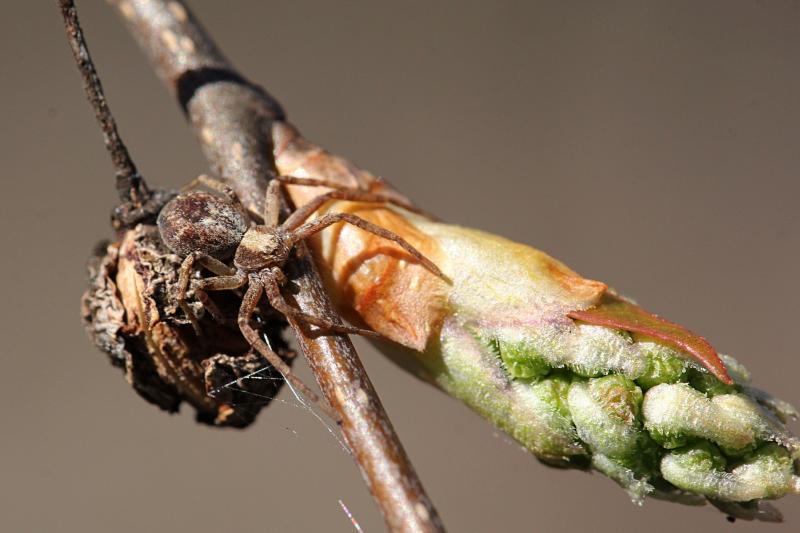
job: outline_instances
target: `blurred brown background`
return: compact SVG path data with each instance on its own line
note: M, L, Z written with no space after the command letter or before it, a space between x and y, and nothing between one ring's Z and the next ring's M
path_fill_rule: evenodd
M193 2L196 13L243 72L276 95L305 135L390 180L444 220L489 230L543 248L589 277L606 280L652 309L693 328L751 367L758 386L798 403L797 317L800 310L799 241L800 5L795 1L392 3L303 1ZM384 529L354 466L322 424L295 404L288 391L246 432L222 431L196 425L189 413L171 417L140 400L86 338L79 321L79 298L85 286L84 262L96 240L109 236L108 213L115 200L111 168L71 59L53 1L4 4L0 35L2 196L3 363L0 378L2 433L0 440L0 530L11 532L354 531L337 502L342 500L367 532ZM649 501L639 509L605 477L547 469L463 406L400 371L362 341L355 342L415 465L450 531L648 531L798 530L800 514L797 497L780 502L788 525L727 524L717 511ZM79 6L89 42L121 130L140 168L154 185L178 186L207 168L179 111L106 3L82 1Z

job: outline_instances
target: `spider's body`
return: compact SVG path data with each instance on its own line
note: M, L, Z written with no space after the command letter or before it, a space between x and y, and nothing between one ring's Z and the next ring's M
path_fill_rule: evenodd
M262 225L255 223L231 189L219 182L201 176L197 181L226 195L219 196L197 191L179 195L165 205L158 217L158 226L164 243L174 252L185 258L181 267L177 301L199 335L199 323L185 300L196 262L212 272L215 277L194 280L191 284L195 295L215 319L224 322L225 318L207 295L206 291L235 290L247 286L239 312L238 325L245 339L291 382L311 398L317 398L301 381L292 374L288 365L266 345L249 322L264 292L272 307L287 316L331 331L372 335L377 333L304 313L289 304L280 291L287 279L282 270L296 244L331 225L340 222L348 223L396 243L413 258L438 275L443 276L439 268L401 237L352 214L332 213L306 222L328 200L344 200L395 204L414 211L413 206L396 198L369 192L340 187L323 180L282 176L272 181L267 191ZM321 195L292 213L283 223L279 223L280 183L329 187L335 189ZM228 262L233 255L232 267Z
M203 192L196 191L186 194L179 195L168 203L159 213L158 224L162 238L167 246L176 253L184 257L194 252L201 252L222 261L232 256L250 226L249 219L244 211L228 199Z

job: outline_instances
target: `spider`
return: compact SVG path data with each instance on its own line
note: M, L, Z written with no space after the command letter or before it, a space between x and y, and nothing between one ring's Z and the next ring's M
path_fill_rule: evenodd
M342 200L393 204L412 211L419 212L414 206L400 199L386 195L342 186L323 179L278 176L270 182L266 192L262 224L256 223L231 188L207 176L200 176L184 189L189 189L201 184L221 194L221 196L198 191L186 192L175 197L160 211L157 222L163 242L175 253L185 258L180 268L176 300L199 335L200 331L199 321L185 300L196 264L214 273L214 277L195 280L190 284L197 298L216 321L224 323L226 319L205 291L237 290L247 286L239 311L237 323L244 338L309 399L318 403L318 396L291 372L290 368L261 338L250 322L263 293L275 310L285 315L329 331L379 336L376 332L338 323L302 312L289 304L280 289L288 281L282 269L295 245L331 225L342 221L396 243L421 264L438 276L447 279L438 267L399 235L352 214L346 213L332 213L307 221L317 210L330 200ZM318 196L289 215L283 222L279 223L282 184L324 187L334 189ZM233 256L232 266L226 263Z

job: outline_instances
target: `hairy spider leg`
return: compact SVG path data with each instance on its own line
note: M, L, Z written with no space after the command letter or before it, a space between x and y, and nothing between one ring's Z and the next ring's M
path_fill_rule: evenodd
M196 280L193 285L194 291L200 301L212 315L217 322L224 325L230 323L208 296L205 291L212 291L235 290L241 288L248 282L245 273L235 273L237 274L226 276L218 276Z
M197 299L202 305L211 315L214 321L223 325L230 325L231 323L213 300L209 296L206 291L195 285L194 288L195 295Z
M274 178L284 184L315 187L326 187L331 189L357 192L380 195L383 199L378 202L392 202L410 211L425 214L424 211L413 204L400 194L390 194L375 192L375 188L385 187L385 184L379 180L374 180L369 184L367 189L363 189L357 186L344 185L333 180L322 178L300 177L288 175L278 175Z
M342 421L339 415L325 403L320 400L319 396L315 393L298 378L294 374L289 366L273 351L267 345L261 338L258 333L250 324L250 320L264 289L263 284L257 275L250 275L248 281L249 286L243 298L238 317L238 323L241 331L246 340L277 370L306 397L311 401L321 406L331 418L338 422Z
M327 180L314 178L301 178L290 176L279 176L274 180L286 184L290 184L306 186L322 186L335 189L315 197L311 201L295 210L287 219L282 226L286 229L294 229L298 226L327 202L331 200L340 200L358 202L391 204L415 213L424 214L421 210L409 202L399 198L384 194L364 191L350 187L338 185Z
M283 274L279 269L275 268L270 271L262 271L261 278L264 285L264 290L271 306L278 311L287 316L303 322L309 323L323 329L341 333L356 334L380 338L380 334L374 331L334 322L328 319L308 314L294 307L287 302L282 293L280 287L281 283L277 273Z
M281 198L280 183L273 179L268 184L265 197L263 215L263 224L267 227L273 229L278 226L281 206Z
M378 333L371 330L346 325L324 318L305 313L289 304L280 291L286 279L279 267L261 273L265 291L271 306L286 316L335 332L380 337ZM300 224L328 200L339 199L356 201L389 202L404 206L402 202L395 202L390 198L377 194L341 188L319 196L297 210L281 225L281 230L288 231ZM335 186L327 180L286 176L280 176L269 183L265 201L264 222L269 227L277 227L280 202L280 183L289 183L312 186ZM409 243L405 244L420 255ZM291 242L296 245L297 240Z
M240 307L237 323L242 334L249 344L257 351L275 368L280 372L312 402L320 405L333 420L339 421L338 415L318 398L313 391L291 372L291 368L275 352L270 349L250 323L251 319L263 292L264 287L262 282L256 274L249 276L243 272L237 272L212 257L209 263L216 267L223 266L226 273L235 272L234 274L224 274L213 277L195 281L193 286L196 293L201 293L205 290L212 291L234 290L249 285ZM188 309L189 316L194 317L193 313ZM193 268L191 262L187 268ZM204 264L210 271L215 271ZM224 269L220 268L221 274Z
M351 224L361 229L393 242L397 244L429 270L445 280L449 280L436 265L413 246L400 236L388 230L350 213L331 213L323 216L294 229L288 229L290 243L293 245L338 222L343 222Z
M217 307L206 294L204 290L223 290L209 287L205 282L222 278L236 278L234 270L215 258L200 252L193 252L185 258L179 270L178 288L176 298L179 305L191 323L196 333L201 335L201 328L196 316L189 306L186 301L186 294L188 290L194 265L198 263L213 273L217 274L217 277L206 280L198 280L193 287L198 298L216 320L219 316L224 324L224 317ZM241 283L232 289L241 287L245 283Z

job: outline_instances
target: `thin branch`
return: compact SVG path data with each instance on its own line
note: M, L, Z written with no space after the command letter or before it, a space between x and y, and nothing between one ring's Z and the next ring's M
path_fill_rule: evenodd
M193 127L205 154L219 174L229 182L248 208L261 213L266 186L274 171L272 156L271 124L284 118L280 105L263 90L246 80L233 69L182 2L162 0L116 0L116 4L125 22L162 78L174 92ZM443 531L443 527L412 466L348 337L336 334L311 336L303 326L290 321L324 396L340 416L343 435L391 531L424 532ZM300 290L295 299L304 312L328 318L337 317L305 245L300 250L295 281Z
M144 180L140 175L127 149L118 132L116 122L110 110L98 75L91 57L79 22L76 8L72 0L57 0L63 18L68 40L78 69L83 79L85 93L91 105L104 136L105 146L111 157L112 163L116 171L116 186L120 199L124 202L131 202L140 207L146 202L149 196L149 191Z

